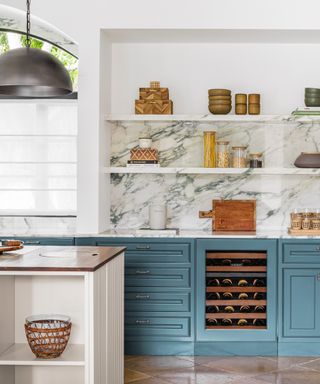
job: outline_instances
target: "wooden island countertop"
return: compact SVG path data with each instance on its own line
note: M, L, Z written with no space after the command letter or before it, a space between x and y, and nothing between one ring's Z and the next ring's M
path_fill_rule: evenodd
M125 251L126 247L106 247L84 246L35 246L29 247L25 246L22 250L5 253L0 256L0 271L63 271L93 272L95 271Z

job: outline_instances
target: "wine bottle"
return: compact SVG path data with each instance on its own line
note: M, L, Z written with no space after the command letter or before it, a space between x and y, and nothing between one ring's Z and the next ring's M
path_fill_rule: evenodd
M232 261L229 259L224 259L221 261L221 265L224 266L230 266L232 265Z
M242 266L251 266L252 264L252 260L248 259L243 259L242 262Z
M244 279L240 279L242 280L239 280L238 285L240 287L248 286L248 281Z
M234 313L235 311L234 307L232 306L226 306L224 309L225 312L228 313Z
M253 321L253 325L258 326L266 326L266 320L264 319L254 319Z
M255 292L253 297L255 301L256 300L264 300L265 298L265 294L261 292Z
M245 305L240 307L240 312L242 312L249 313L250 311L250 306Z
M232 286L232 280L228 279L223 279L221 284L224 286Z
M207 282L207 286L220 286L220 281L217 279L212 279Z
M262 279L254 279L253 284L253 286L259 287L263 287L266 286L265 281Z
M237 325L240 326L244 326L248 325L248 321L245 319L239 319Z
M247 300L249 296L247 295L249 294L242 292L244 293L240 293L238 297L240 300Z
M220 293L216 292L209 292L208 294L207 292L206 299L209 300L219 300L221 298Z
M206 312L209 313L215 313L219 312L219 307L215 305L211 306L207 306L206 308Z
M218 324L218 320L216 319L206 319L206 325L209 326L217 326Z
M233 299L233 294L230 292L224 292L223 295L223 299L229 300Z
M225 326L232 326L233 324L232 320L230 319L222 319L222 325Z
M265 306L257 306L254 308L254 312L263 313L267 312L266 311L266 310Z

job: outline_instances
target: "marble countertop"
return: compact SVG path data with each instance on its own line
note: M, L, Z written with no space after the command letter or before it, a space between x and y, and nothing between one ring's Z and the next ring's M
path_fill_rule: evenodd
M85 237L99 237L103 238L105 237L118 238L122 237L137 238L141 237L146 238L209 238L214 239L223 238L256 239L320 239L320 236L293 236L289 234L286 229L268 230L259 229L255 232L232 232L228 233L214 232L207 230L181 229L178 233L170 230L153 230L155 231L148 230L119 229L115 230L109 230L98 234L94 233L84 233L84 234L72 232L65 233L53 232L44 232L28 230L26 231L22 231L0 232L0 238L10 237L14 238L21 237L36 237L40 238L51 237L57 237L61 238L74 237L78 238Z

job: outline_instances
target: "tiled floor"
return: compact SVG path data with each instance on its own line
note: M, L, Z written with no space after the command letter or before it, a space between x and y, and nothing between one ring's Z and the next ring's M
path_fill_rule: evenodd
M142 384L269 384L320 384L320 358L316 357L213 357L200 356L202 357L172 356L163 357L153 356L126 356L125 361L125 383Z

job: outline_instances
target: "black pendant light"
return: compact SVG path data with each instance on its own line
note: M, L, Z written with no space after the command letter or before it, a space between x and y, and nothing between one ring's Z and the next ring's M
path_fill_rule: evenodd
M72 93L72 83L68 72L61 62L48 52L39 49L31 48L30 29L30 6L31 0L27 0L27 24L26 47L10 50L0 56L0 96L31 98L41 98L60 97Z

